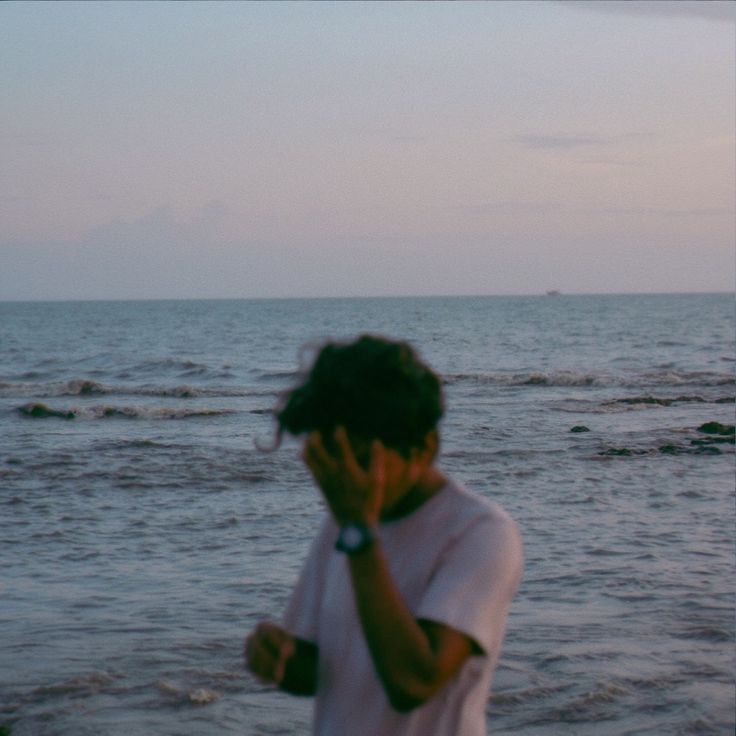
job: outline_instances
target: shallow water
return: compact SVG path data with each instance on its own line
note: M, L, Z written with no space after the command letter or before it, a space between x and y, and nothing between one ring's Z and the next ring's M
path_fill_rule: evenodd
M300 347L309 340L372 331L410 338L444 377L448 408L443 430L442 467L472 488L497 500L520 522L528 558L487 714L493 734L732 734L734 722L734 447L728 436L697 431L705 422L734 423L734 300L730 295L635 296L0 304L0 509L0 725L12 725L12 736L58 734L308 734L310 702L272 692L242 672L241 638L262 616L278 617L322 510L291 441L271 455L253 447L271 434L269 411L295 375Z

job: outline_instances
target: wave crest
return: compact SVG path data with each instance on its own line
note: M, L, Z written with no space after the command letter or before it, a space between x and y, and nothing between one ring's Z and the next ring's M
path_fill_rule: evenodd
M16 411L24 416L37 419L55 418L69 420L93 420L117 418L154 420L171 419L182 419L221 416L237 413L234 409L211 408L152 407L130 406L115 406L101 405L80 407L54 408L40 402L36 402L17 407Z
M549 371L530 371L520 372L504 371L476 373L452 373L443 375L443 381L449 385L465 383L494 386L587 387L625 387L638 388L654 386L668 386L673 387L690 386L713 387L736 386L736 378L731 374L706 371L676 371L670 370L627 375L615 375L603 372L586 372L571 370L553 370Z
M145 385L141 386L127 385L108 385L87 379L72 379L67 381L50 383L26 383L0 382L0 397L24 397L53 398L71 396L138 396L171 398L236 397L259 395L273 395L274 391L253 390L242 387L222 386L193 386L188 384L171 386L161 385Z

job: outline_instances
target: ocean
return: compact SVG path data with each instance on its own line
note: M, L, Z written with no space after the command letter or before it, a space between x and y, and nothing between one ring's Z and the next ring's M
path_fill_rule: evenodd
M501 503L518 522L525 541L526 573L510 615L507 638L486 714L491 735L733 734L736 654L734 397L736 375L733 294L663 295L0 303L0 733L15 736L308 735L312 704L259 684L242 669L242 638L262 617L278 618L324 509L291 439L270 454L255 447L273 439L271 411L320 340L373 332L410 340L443 377L447 402L439 465L470 488Z

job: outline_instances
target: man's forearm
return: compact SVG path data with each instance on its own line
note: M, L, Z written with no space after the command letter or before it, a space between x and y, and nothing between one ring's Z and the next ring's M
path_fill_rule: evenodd
M409 710L424 702L456 672L464 657L457 661L457 652L437 652L431 638L418 622L404 601L391 575L379 539L369 548L349 558L356 604L368 646L379 677L393 707L401 711ZM466 655L470 648L468 643Z

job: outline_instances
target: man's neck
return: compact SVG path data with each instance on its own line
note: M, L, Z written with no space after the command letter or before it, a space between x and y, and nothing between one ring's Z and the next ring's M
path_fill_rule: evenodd
M446 476L434 466L429 466L417 483L404 494L391 508L385 509L381 515L381 521L393 521L409 515L419 508L431 498L442 490L447 481Z

